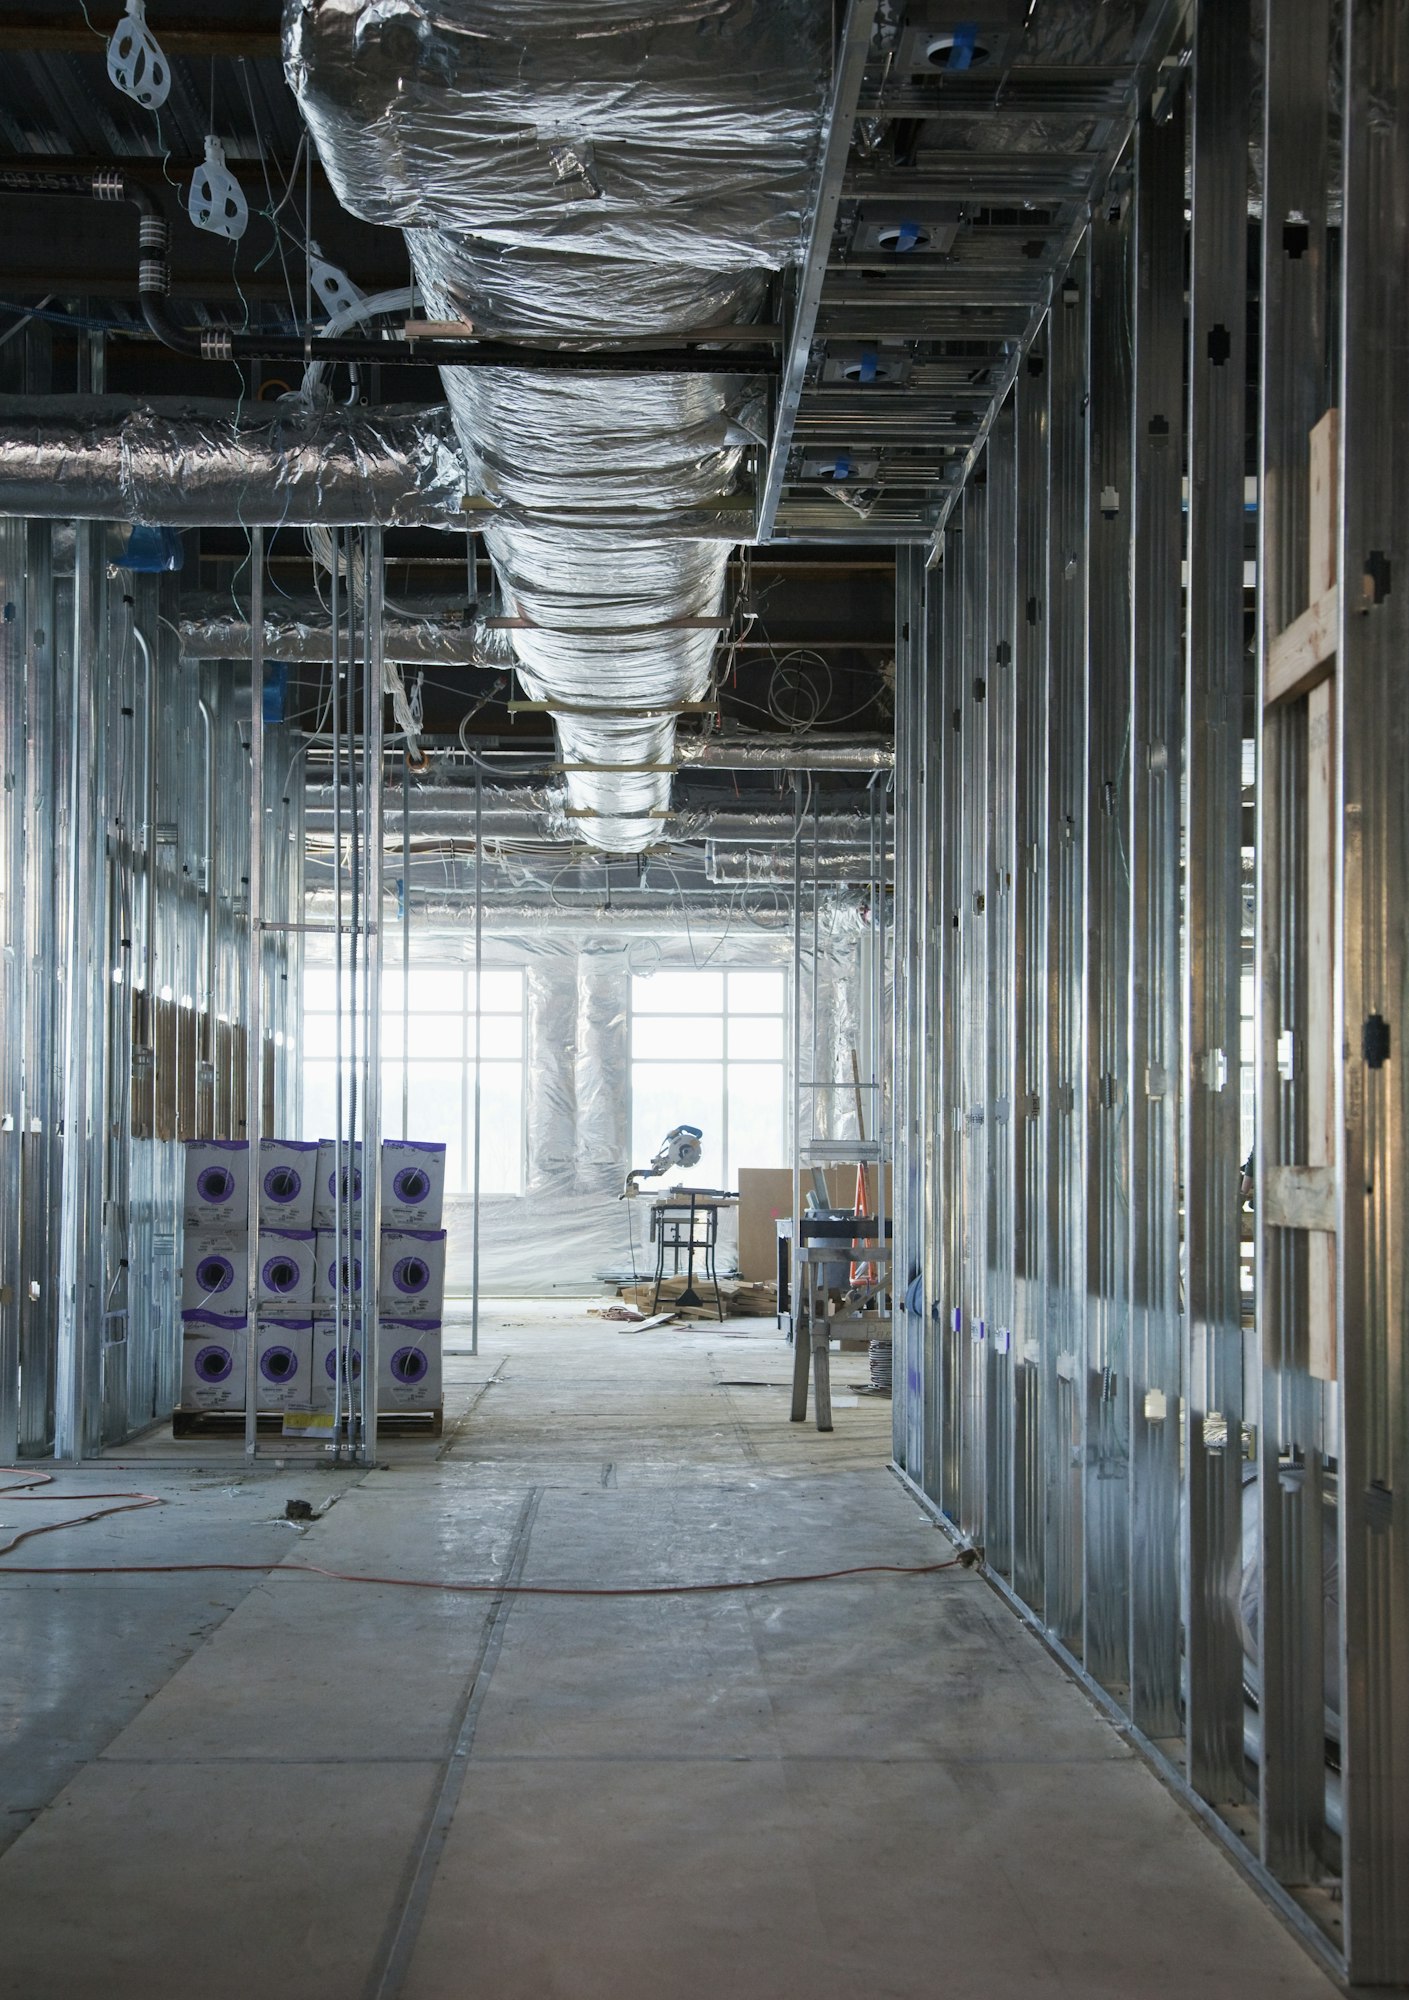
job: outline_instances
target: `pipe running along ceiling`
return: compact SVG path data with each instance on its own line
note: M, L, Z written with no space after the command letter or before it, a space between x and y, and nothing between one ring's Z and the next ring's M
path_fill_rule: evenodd
M285 68L333 188L355 216L404 229L416 280L433 319L468 321L484 337L565 345L679 336L756 318L772 272L799 256L816 166L831 50L827 0L606 0L289 0L285 18ZM669 794L671 765L675 722L612 712L700 701L708 690L730 544L716 535L691 535L687 520L728 496L762 403L736 375L541 375L520 370L443 368L442 379L475 491L489 502L482 529L508 608L530 621L513 635L526 694L600 711L556 721L564 764L607 767L569 774L566 805L575 834L609 851L638 851L656 840Z

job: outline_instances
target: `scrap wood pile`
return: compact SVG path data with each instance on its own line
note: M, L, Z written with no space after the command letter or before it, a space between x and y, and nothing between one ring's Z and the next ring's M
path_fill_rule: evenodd
M718 1288L724 1317L773 1316L776 1310L776 1287L770 1283L721 1280ZM694 1288L701 1302L699 1306L681 1307L678 1302L687 1282L684 1275L667 1279L661 1284L658 1311L672 1313L679 1318L713 1320L717 1318L714 1285L696 1275ZM619 1295L627 1304L643 1314L650 1314L656 1288L652 1281L635 1285L626 1284L618 1288Z

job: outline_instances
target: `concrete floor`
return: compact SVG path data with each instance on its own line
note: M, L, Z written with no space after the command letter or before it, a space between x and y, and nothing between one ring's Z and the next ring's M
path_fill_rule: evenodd
M980 1580L960 1570L924 1579L870 1578L786 1591L661 1599L465 1597L277 1573L0 1580L0 1993L26 2000L325 2000L802 2000L1261 2000L1323 2000L1335 1990L1220 1853ZM637 1333L560 1302L487 1315L481 1356L451 1355L444 1443L390 1443L382 1470L338 1474L301 1460L246 1473L234 1448L177 1445L160 1432L100 1468L60 1478L65 1495L139 1486L167 1504L33 1543L7 1563L311 1562L368 1576L626 1584L942 1560L948 1547L887 1470L890 1404L845 1391L866 1374L863 1357L834 1360L838 1429L829 1439L785 1421L789 1349L759 1321ZM0 1497L0 1524L22 1528L66 1510ZM277 1519L291 1494L327 1510L302 1534Z

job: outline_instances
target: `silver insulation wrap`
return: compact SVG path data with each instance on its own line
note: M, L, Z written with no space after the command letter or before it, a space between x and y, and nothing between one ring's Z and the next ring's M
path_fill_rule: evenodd
M252 407L194 400L152 399L135 407L126 397L0 397L0 515L141 522L179 526L354 524L459 526L467 476L454 431L443 408L309 409L302 401Z
M812 185L830 57L830 7L822 0L475 0L290 0L286 13L286 69L328 174L344 205L369 221L401 225L432 316L467 320L484 335L552 343L670 337L755 316L770 272L798 255ZM729 544L689 529L690 514L713 508L733 488L752 398L738 377L552 375L448 368L441 371L474 488L493 510L480 519L508 609L531 621L514 639L529 697L598 712L557 722L564 763L609 768L568 774L563 822L575 836L617 852L653 845L670 796L667 773L635 768L670 763L674 723L610 713L654 704L668 709L707 694Z
M463 605L448 602L439 605L421 604L414 609L386 606L382 628L383 657L400 665L514 667L516 657L508 631L488 618L476 616ZM249 658L251 638L248 622L237 614L228 594L183 600L178 626L181 658L187 662ZM327 664L333 655L329 609L315 601L280 601L266 608L263 632L263 657L268 661L308 664Z

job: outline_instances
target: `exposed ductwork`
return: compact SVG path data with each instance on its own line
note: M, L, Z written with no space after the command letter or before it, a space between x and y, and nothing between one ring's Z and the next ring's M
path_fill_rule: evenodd
M0 397L0 514L47 518L158 522L170 520L176 495L181 526L375 525L448 527L462 523L467 472L445 408L309 409L301 402L249 407L190 399L152 399L135 407L127 397Z
M681 767L727 770L790 770L884 772L894 767L894 741L889 737L830 738L824 734L780 733L769 735L712 734L677 739L674 756Z
M815 162L830 47L831 7L818 0L471 0L289 0L285 65L331 182L346 207L368 221L402 226L430 313L496 338L573 344L674 337L748 321L762 304L768 274L798 255ZM670 766L675 724L612 712L698 701L707 691L723 596L727 543L690 535L687 525L725 500L761 411L739 406L740 381L723 375L558 376L507 369L444 369L443 379L477 490L492 506L483 530L508 606L532 622L514 636L528 695L598 711L557 721L563 762L600 768L568 776L568 823L584 838L612 851L636 851L656 840L669 791L668 772L610 767Z
M382 657L399 665L513 667L516 658L504 620L469 612L462 599L418 603L414 610L387 605L382 623ZM328 664L332 656L331 620L326 607L311 599L266 606L262 655L266 660L294 664ZM248 659L252 635L247 621L235 614L228 595L183 603L179 626L182 660L193 663L205 660Z
M706 843L706 880L713 885L757 884L774 886L791 884L794 879L793 848L776 843L758 848L710 838ZM814 855L808 843L803 865L808 881L869 882L874 868L881 864L887 877L893 872L893 854L888 844L878 858L866 845L832 846Z

